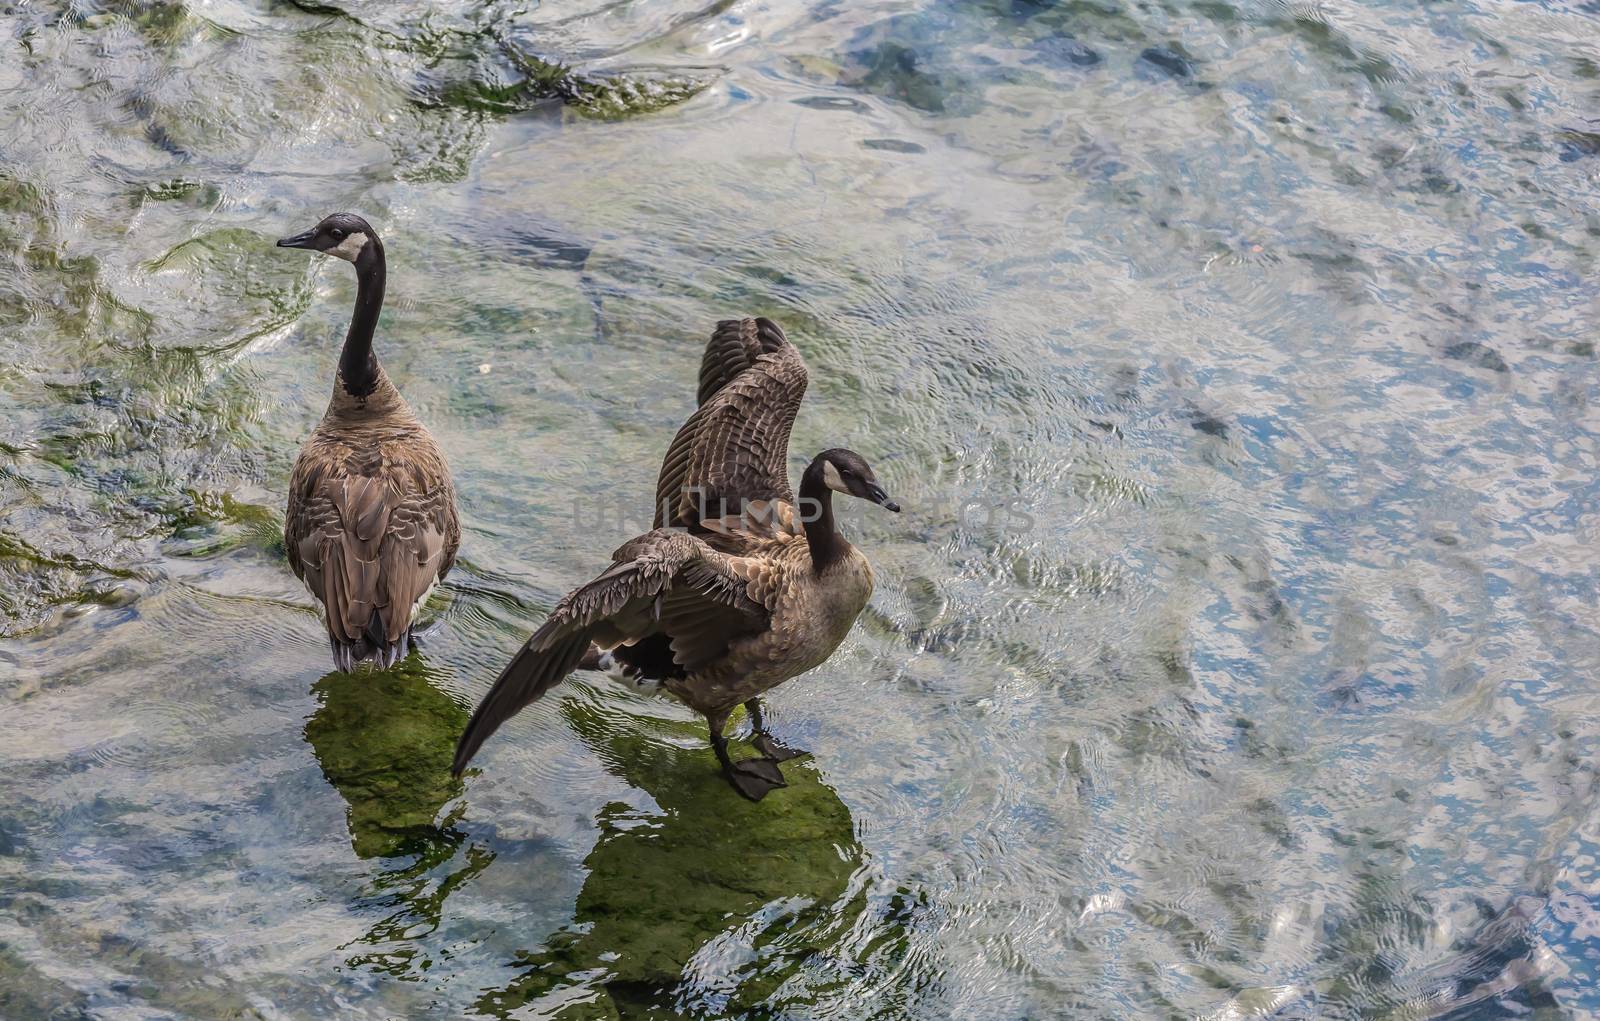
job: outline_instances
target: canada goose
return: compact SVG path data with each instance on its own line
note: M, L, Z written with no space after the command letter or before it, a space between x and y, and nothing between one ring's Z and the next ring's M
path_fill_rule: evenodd
M536 700L576 668L611 668L654 681L708 719L711 743L728 779L741 794L755 801L785 783L776 763L797 753L775 742L764 729L759 694L824 662L839 645L870 597L874 577L867 560L836 530L831 495L839 491L898 511L861 455L838 447L818 453L802 476L798 505L791 490L786 465L789 434L808 381L804 362L776 324L764 318L720 322L703 358L698 409L680 430L665 457L659 479L655 528L618 548L604 574L566 595L506 668L475 711L458 743L453 768L459 775L482 744L503 722ZM760 758L732 761L722 731L733 709L742 703L750 713Z
M297 458L290 481L285 528L285 546L292 570L324 608L335 665L346 672L368 657L385 670L408 653L413 615L432 589L451 569L461 537L451 476L440 449L381 368L372 352L372 337L385 296L385 252L377 232L360 216L336 212L305 232L279 240L277 246L321 252L353 263L359 287L327 411Z

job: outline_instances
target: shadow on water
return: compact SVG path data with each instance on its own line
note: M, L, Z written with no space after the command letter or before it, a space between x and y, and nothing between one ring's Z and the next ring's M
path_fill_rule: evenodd
M584 863L587 874L569 926L512 963L523 972L508 988L482 995L475 1008L483 1014L506 1018L537 1002L540 1016L567 1019L737 1015L757 1008L813 958L830 953L861 908L851 882L865 859L846 806L805 759L784 764L789 786L756 805L731 792L704 743L703 727L604 711L573 698L563 707L570 724L614 774L651 795L659 809L644 811L622 803L610 803L599 813L599 839Z
M389 912L365 934L344 948L355 951L347 963L401 976L411 975L420 939L438 928L447 897L493 861L493 851L467 841L467 833L455 827L465 805L459 802L442 820L439 815L464 789L449 772L455 742L468 714L432 682L430 671L413 655L387 672L329 673L312 688L320 704L303 731L327 779L349 806L347 817L354 853L362 859L394 860L394 867L375 872L362 898Z

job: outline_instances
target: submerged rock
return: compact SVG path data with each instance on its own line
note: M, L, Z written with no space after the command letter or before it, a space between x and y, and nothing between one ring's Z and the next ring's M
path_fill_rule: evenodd
M468 718L464 710L433 684L414 656L388 671L332 672L312 687L321 704L303 729L327 780L349 805L348 821L354 852L363 859L424 852L442 837L436 818L443 807L462 792L462 785L449 775L454 745Z
M46 1018L52 1021L88 1021L91 1017L88 995L46 974L10 947L0 945L0 1015L10 1018Z
M961 75L938 67L930 69L925 58L917 50L896 41L883 41L874 47L855 51L848 55L849 65L841 77L841 83L881 97L900 102L929 113L963 115L975 112L980 103L973 83Z
M482 997L479 1009L499 1016L574 985L603 988L605 1001L575 997L576 1017L642 1016L669 1006L691 960L705 968L705 950L719 940L729 943L715 965L735 972L718 976L731 1013L742 1013L769 996L811 956L832 952L837 933L829 920L863 858L847 808L804 759L783 764L789 786L754 804L732 792L704 741L703 727L624 718L621 723L573 700L564 708L570 721L618 776L650 793L661 811L645 812L617 802L601 811L599 840L583 864L589 874L578 897L573 925L515 962L524 972L509 988ZM702 745L689 751L662 738Z
M1501 355L1491 347L1475 341L1465 341L1450 345L1443 350L1447 358L1463 362L1470 365L1500 373L1509 372L1509 366Z
M1588 157L1600 156L1600 133L1595 133L1569 129L1558 133L1557 138L1561 145L1559 158L1563 162L1571 162Z
M812 109L839 110L857 113L866 113L870 111L870 107L860 101L846 97L820 96L809 96L790 100L793 104Z
M1032 48L1034 54L1024 62L1031 64L1042 64L1054 67L1090 67L1100 64L1103 58L1096 50L1069 36L1054 35L1038 41Z
M439 928L449 896L484 870L496 857L492 850L470 840L455 824L465 807L462 801L442 819L440 814L464 789L449 773L455 742L467 719L466 711L436 686L418 657L412 656L387 671L335 672L324 677L312 688L321 703L303 731L328 781L348 804L347 820L354 854L375 864L359 899L379 915L367 930L341 948L349 953L346 964L414 980L427 971L433 952L421 937Z
M895 152L907 154L921 154L926 152L926 148L919 143L889 138L862 139L861 145L866 148L874 150Z
M1139 58L1141 63L1159 70L1172 78L1183 80L1193 80L1195 73L1195 67L1192 61L1176 50L1164 47L1150 47L1142 51Z

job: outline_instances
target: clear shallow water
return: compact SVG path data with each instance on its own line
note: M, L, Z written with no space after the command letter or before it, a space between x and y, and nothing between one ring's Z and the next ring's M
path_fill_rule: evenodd
M0 1015L9 1018L766 1017L1582 1017L1599 1010L1600 869L1595 327L1600 221L1600 8L1576 4L880 3L551 5L374 3L13 4L0 10L0 729ZM610 687L573 683L504 729L463 785L444 771L465 711L553 601L645 520L661 450L690 406L702 339L716 318L744 312L784 321L813 368L795 456L840 443L867 453L908 513L853 509L847 527L878 566L875 603L835 659L772 699L780 732L817 755L760 807L730 797L685 713ZM465 542L423 653L389 676L330 676L319 625L277 546L284 480L298 445L320 414L355 285L347 270L269 247L335 207L361 210L384 231L391 262L379 355L453 459Z

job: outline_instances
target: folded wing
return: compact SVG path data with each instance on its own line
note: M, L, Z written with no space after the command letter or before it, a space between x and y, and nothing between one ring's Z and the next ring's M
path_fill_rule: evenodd
M293 571L325 606L329 634L337 646L372 651L403 650L417 602L450 570L459 542L459 529L448 483L430 483L428 473L401 467L375 475L346 475L330 469L325 463L298 463L291 484L285 531L286 551Z

